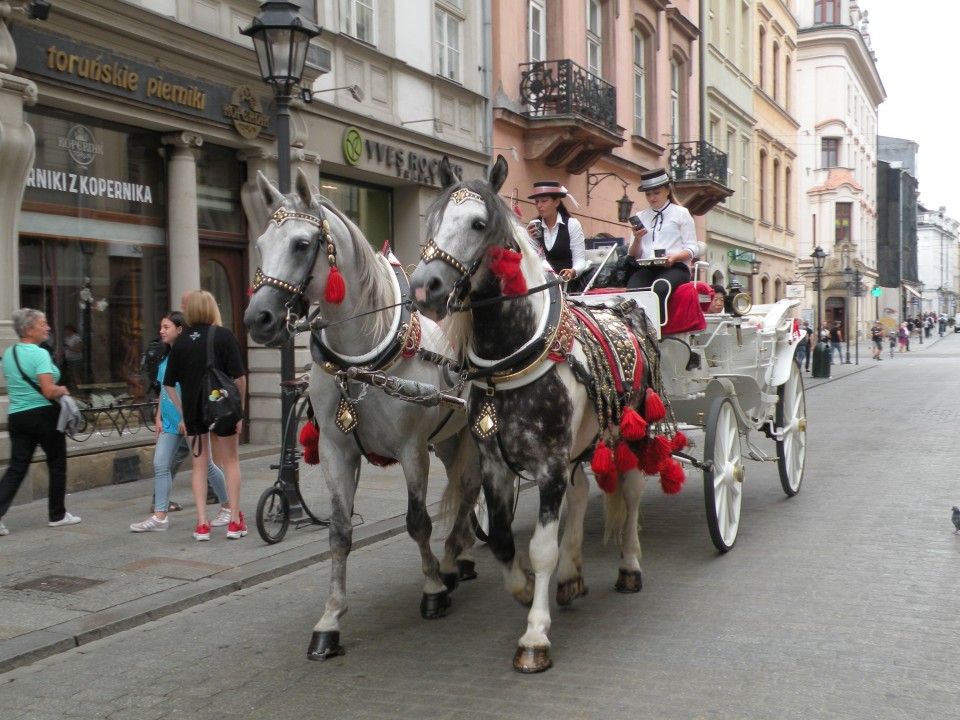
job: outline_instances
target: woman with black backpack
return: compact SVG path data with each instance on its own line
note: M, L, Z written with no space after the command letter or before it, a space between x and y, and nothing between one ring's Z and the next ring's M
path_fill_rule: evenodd
M203 425L203 381L208 364L233 379L242 413L246 387L246 374L239 345L232 332L222 327L220 313L215 298L208 292L199 290L190 294L185 304L185 319L189 329L174 342L163 383L175 404L181 404L173 389L180 382L182 395L182 430L189 438L193 450L192 481L198 516L194 538L199 541L209 540L211 526L206 517L206 469L212 444L223 467L231 516L226 535L228 539L239 539L248 533L240 505L239 435L242 429L242 417L228 426L219 424L211 428Z

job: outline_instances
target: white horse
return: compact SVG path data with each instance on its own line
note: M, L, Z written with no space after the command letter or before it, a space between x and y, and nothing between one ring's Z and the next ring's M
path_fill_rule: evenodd
M352 515L362 459L396 459L402 468L408 488L407 530L420 549L425 584L420 608L423 618L441 617L450 604L448 593L460 578L476 577L467 553L474 542L470 516L479 488L475 445L465 428L464 413L400 401L364 384L338 379L335 372L352 366L374 371L387 369L391 375L447 389L457 381L457 375L447 367L452 351L435 323L405 308L406 278L399 264L374 251L357 227L326 199L311 192L307 177L300 171L293 192L285 197L258 173L258 187L271 216L257 243L261 261L243 320L253 340L273 346L284 342L315 301L320 311L311 334L312 369L309 392L320 433L319 444L320 468L332 498L329 537L331 552L331 580L325 611L314 629L307 656L318 661L341 653L340 619L346 611L346 566L352 540ZM443 559L439 561L430 548L432 525L426 502L430 444L445 466L448 482L442 507L453 517Z
M621 559L616 589L622 592L639 592L641 581L638 511L645 480L637 465L654 472L672 461L662 455L664 438L644 437L639 429L659 421L643 402L655 370L643 356L655 340L642 312L630 301L604 312L613 323L600 322L609 347L622 345L635 360L615 393L601 389L619 382L604 364L602 343L590 338L586 329L593 311L568 305L557 287L539 289L553 276L545 271L521 224L497 194L506 177L506 161L499 157L488 180L457 183L445 159L441 164L442 193L429 211L423 259L409 279L418 308L439 318L454 312L443 324L455 347L462 348L474 385L468 397L468 419L478 440L483 488L491 520L489 546L503 566L507 588L518 601L532 604L513 664L519 672L538 672L550 668L548 633L551 621L548 593L551 574L557 569L557 602L564 605L586 592L582 572L582 528L589 490L579 461L604 453L606 464L598 476L605 490L606 531L619 539ZM534 576L530 578L517 557L510 525L509 499L512 479L518 471L536 481L539 490L540 512L528 553ZM569 506L564 536L558 549L561 503L566 492ZM617 448L615 468L608 442ZM629 432L621 421L632 413Z

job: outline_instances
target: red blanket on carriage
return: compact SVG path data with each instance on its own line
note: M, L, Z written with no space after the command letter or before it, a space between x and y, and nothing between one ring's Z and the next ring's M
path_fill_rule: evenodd
M704 313L709 307L715 293L708 284L701 282L690 282L683 284L676 288L669 298L667 303L668 321L661 329L662 334L671 334L704 330L707 326ZM622 291L617 289L604 288L590 291L586 294L616 293Z

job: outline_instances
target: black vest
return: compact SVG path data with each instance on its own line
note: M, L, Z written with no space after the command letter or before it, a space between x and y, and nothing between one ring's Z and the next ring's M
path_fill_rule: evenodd
M566 222L561 224L558 217L558 231L556 241L551 250L546 250L545 240L543 241L545 254L548 261L555 272L559 273L561 270L572 269L573 265L572 253L570 247L570 236Z

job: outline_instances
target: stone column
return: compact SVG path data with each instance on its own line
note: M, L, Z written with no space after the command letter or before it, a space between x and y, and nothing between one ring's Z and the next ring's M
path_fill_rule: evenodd
M13 310L19 307L19 237L20 211L27 179L35 159L35 136L32 128L24 122L23 107L37 103L38 90L33 82L12 74L16 64L16 49L8 28L8 20L12 11L9 2L0 2L0 166L3 170L0 174L0 266L4 271L3 281L0 285L0 352L17 340L12 328L11 315Z
M200 264L197 195L197 182L196 159L193 149L201 146L204 140L196 134L185 132L163 135L163 143L168 146L166 153L168 177L168 254L170 285L170 306L177 309L184 292L200 289Z

